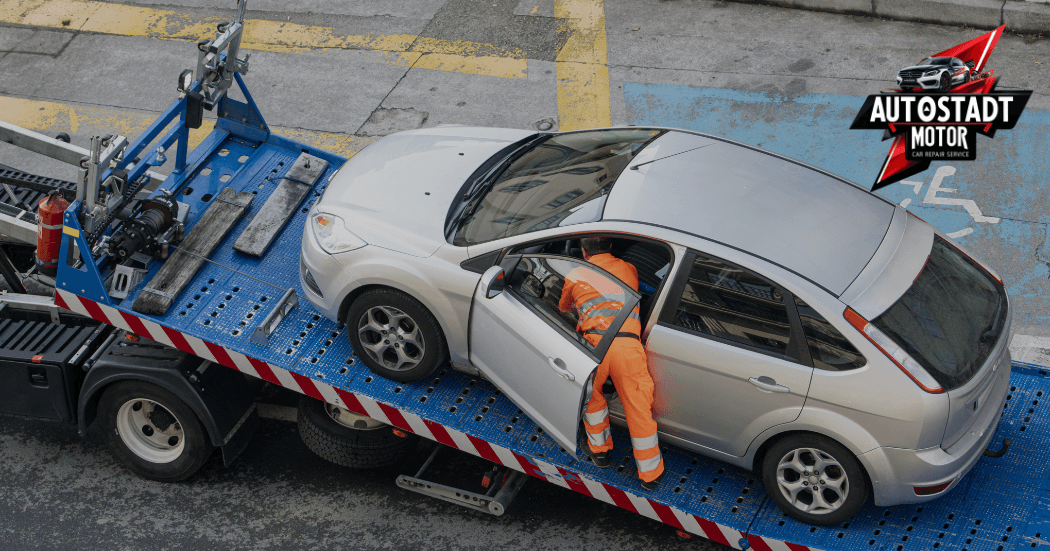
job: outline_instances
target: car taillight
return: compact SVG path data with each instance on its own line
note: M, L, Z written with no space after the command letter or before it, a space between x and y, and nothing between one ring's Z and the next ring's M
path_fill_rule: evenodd
M918 386L923 390L929 393L944 393L943 388L902 348L894 342L891 338L865 319L851 308L847 307L844 313L844 318L855 328L860 332L892 361Z

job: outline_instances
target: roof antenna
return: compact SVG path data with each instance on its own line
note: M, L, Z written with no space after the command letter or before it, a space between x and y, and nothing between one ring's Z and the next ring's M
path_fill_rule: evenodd
M697 150L714 144L715 142L710 143L684 151L670 155L657 159L638 164L630 167L631 170L638 170L639 167L652 163L665 159L678 155Z

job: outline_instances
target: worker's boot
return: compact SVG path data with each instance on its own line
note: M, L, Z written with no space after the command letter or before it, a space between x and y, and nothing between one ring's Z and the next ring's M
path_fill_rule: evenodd
M581 448L587 456L590 457L594 464L599 468L607 468L612 464L608 452L593 452L585 442Z
M656 489L664 477L667 471L661 473L657 478L649 482L641 481L641 486L646 490L651 491Z

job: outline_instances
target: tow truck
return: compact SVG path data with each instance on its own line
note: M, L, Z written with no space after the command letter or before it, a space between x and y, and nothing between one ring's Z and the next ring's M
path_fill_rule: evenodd
M1011 440L1011 454L991 450L958 486L938 500L917 506L877 507L869 503L855 518L837 527L814 527L794 521L775 507L755 474L670 446L662 446L668 476L651 492L639 489L628 450L613 451L614 468L601 470L561 448L491 383L448 367L417 383L400 383L375 376L356 358L341 325L321 317L301 296L297 259L307 212L345 158L272 134L244 82L249 56L239 57L245 0L239 0L236 20L219 25L215 39L200 41L197 66L178 75L178 98L139 137L95 136L88 150L0 122L0 139L75 165L76 182L60 182L1 167L0 232L9 242L0 248L0 272L10 288L0 301L0 413L77 422L82 432L97 419L119 461L146 478L174 481L191 476L215 446L228 464L247 443L257 419L252 380L301 393L309 417L326 416L337 431L303 434L308 446L324 455L334 441L341 451L327 458L364 468L391 457L364 454L338 434L382 434L391 455L412 438L426 439L492 462L484 494L424 480L432 455L415 475L398 477L398 486L477 510L501 516L527 479L540 479L736 549L776 550L919 549L1010 550L1050 545L1050 464L1043 457L1050 421L1043 405L1050 390L1050 368L1015 362L1005 411L993 441ZM33 247L47 228L61 232L54 277L7 254ZM47 195L69 197L59 224L45 225L31 207ZM215 112L214 130L191 152L188 130L201 127L206 109ZM52 286L50 297L23 294L26 277ZM151 172L170 161L170 176ZM626 432L614 428L614 439L626 440ZM235 88L244 101L229 96Z

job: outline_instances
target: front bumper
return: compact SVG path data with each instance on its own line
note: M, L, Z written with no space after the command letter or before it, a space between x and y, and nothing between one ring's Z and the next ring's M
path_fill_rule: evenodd
M939 88L940 82L940 76L938 73L937 75L914 78L903 78L899 76L897 78L898 87L905 88L921 88L925 90L930 90Z
M310 229L305 227L303 234L300 258L300 283L305 296L318 311L327 318L338 322L340 307L349 290L356 286L354 278L329 254L323 250ZM311 276L312 282L307 280L307 273Z
M1000 397L986 408L987 415L975 421L969 433L947 450L937 447L921 450L881 447L863 454L859 457L868 469L874 489L875 505L880 506L925 502L940 497L952 489L975 466L991 443L1002 416L1010 383L1011 363L1010 355L1006 351L997 370L995 385L989 395ZM943 491L930 495L916 495L914 488L932 486L951 482Z

